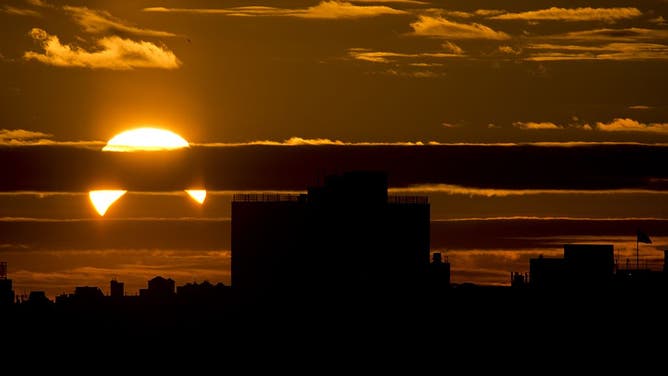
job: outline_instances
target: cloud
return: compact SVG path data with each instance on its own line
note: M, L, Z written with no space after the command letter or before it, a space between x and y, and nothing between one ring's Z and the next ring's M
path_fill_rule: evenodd
M664 17L662 16L660 16L649 20L649 22L662 26L664 26L668 25L668 23Z
M496 31L491 28L481 24L475 23L468 24L466 23L460 23L448 20L440 16L435 17L431 16L421 15L418 20L410 24L414 31L414 35L445 38L452 39L479 39L502 40L510 39L509 35L500 31Z
M0 144L22 144L28 142L37 142L51 138L53 135L37 131L33 131L21 129L0 129Z
M634 195L641 194L664 195L668 195L668 191L641 189L625 189L591 190L563 189L506 189L486 188L470 187L458 185L442 184L423 184L400 188L390 188L388 193L395 194L437 194L459 195L489 197L504 197L515 196L538 195L617 195L621 194Z
M5 13L12 15L27 16L37 17L41 17L40 13L34 10L23 8L18 8L13 6L5 5L1 10Z
M668 123L655 123L645 124L629 118L617 118L608 123L604 123L600 122L596 123L596 129L600 131L617 132L644 132L655 133L668 134Z
M551 122L516 122L512 124L514 127L525 130L553 130L562 129L564 127Z
M27 3L37 7L48 8L53 7L50 4L42 0L26 0Z
M489 17L497 15L506 13L506 11L505 10L493 9L479 9L474 12L474 14L478 16Z
M63 9L72 16L75 21L84 28L85 32L96 34L108 32L119 32L143 36L162 37L173 37L178 35L169 32L140 28L131 25L124 21L114 17L108 11L90 9L86 7L64 6Z
M384 15L396 15L407 14L408 12L386 6L374 5L366 6L355 5L349 2L339 1L323 1L316 5L306 8L281 8L262 6L249 6L226 8L174 8L156 7L144 8L143 10L147 12L179 13L202 14L217 14L231 16L254 16L277 17L290 17L320 19L350 19L372 17Z
M448 52L457 55L462 55L464 54L464 50L460 47L454 43L449 41L447 41L442 44L443 49Z
M544 43L540 44L532 44L526 47L529 50L539 51L530 53L526 60L535 61L587 60L643 60L668 59L668 45L649 43L622 43L611 43L599 46L565 45Z
M505 54L515 55L519 55L521 52L521 50L520 49L516 49L510 46L504 45L498 47L498 51Z
M571 129L578 129L590 131L594 130L608 132L643 132L668 134L668 123L655 123L645 124L629 118L617 118L608 123L597 122L594 127L588 124L570 124L566 125L549 122L516 122L512 124L517 128L525 130L548 130Z
M260 140L241 143L207 143L201 144L191 143L192 146L216 147L235 146L263 145L270 146L316 146L314 145L323 146L413 146L434 145L438 143L432 141L428 142L417 141L413 142L409 141L403 142L346 142L339 140L334 140L323 138L312 139L297 137L292 137L284 141Z
M355 3L388 3L386 4L393 3L400 4L421 5L425 5L429 4L428 2L413 0L353 0L350 2Z
M588 124L570 124L566 125L558 124L551 122L514 122L513 125L515 127L524 130L550 130L571 129L592 130L592 127ZM577 121L577 117L573 120Z
M308 8L301 14L296 16L298 17L320 19L336 19L357 18L372 17L384 15L394 15L405 14L408 12L385 6L360 6L345 2L337 1L324 1L316 5Z
M642 105L631 105L633 106L629 106L628 109L635 110L648 110L653 108L652 106Z
M590 41L605 41L630 42L648 40L661 40L668 39L668 30L662 29L655 29L637 28L633 27L631 28L615 29L609 28L586 30L571 32L549 36L548 39L592 42Z
M473 11L457 11L441 9L430 9L429 12L433 14L444 16L466 19L476 17L489 17L501 14L508 13L504 10L486 9L480 9Z
M25 60L36 60L45 64L62 67L80 67L94 69L128 70L136 68L150 68L173 69L179 68L182 64L174 53L164 47L160 47L150 42L125 39L115 36L105 37L96 41L99 49L92 52L79 47L61 44L58 37L38 28L33 28L30 33L30 37L40 43L44 53L29 51L24 54Z
M583 8L565 8L551 7L553 8L515 13L506 13L490 17L491 19L500 20L515 20L538 21L544 21L544 20L573 22L578 21L602 21L612 23L621 20L639 17L642 16L642 12L636 8L632 7L618 8L593 8L589 7Z
M20 129L0 129L0 146L30 146L43 145L64 146L85 147L89 147L97 149L106 143L105 142L99 141L56 141L51 139L54 135L42 132Z
M442 72L438 72L430 70L410 70L390 69L382 71L378 73L383 74L390 75L400 77L406 77L422 79L442 77L446 74ZM410 64L413 66L420 66L418 65Z
M432 53L405 53L381 51L376 51L360 48L353 48L348 50L348 54L354 59L364 61L376 63L389 63L394 62L400 59L413 59L430 58L434 59L451 58L456 58L464 56L458 53L444 53L440 52ZM453 48L458 47L453 44Z

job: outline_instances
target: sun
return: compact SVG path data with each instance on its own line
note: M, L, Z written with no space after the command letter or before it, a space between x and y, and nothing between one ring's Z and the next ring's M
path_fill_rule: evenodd
M111 205L123 196L127 191L123 190L94 190L89 192L89 197L94 207L100 216L104 216L107 211Z
M203 204L206 198L207 192L206 190L200 189L190 189L184 191L195 201L200 204Z
M105 151L122 152L137 151L150 151L169 150L185 148L189 147L189 143L184 138L173 132L168 130L157 128L147 127L143 127L121 132L109 140L102 150Z
M159 151L180 149L190 147L189 143L181 136L171 131L163 129L150 127L142 127L125 131L112 137L103 148L102 151L107 152ZM128 191L124 190L91 190L89 194L90 201L100 216L104 216L111 205L122 197ZM196 202L201 205L205 200L207 193L205 189L198 188L196 189L188 189L184 191Z

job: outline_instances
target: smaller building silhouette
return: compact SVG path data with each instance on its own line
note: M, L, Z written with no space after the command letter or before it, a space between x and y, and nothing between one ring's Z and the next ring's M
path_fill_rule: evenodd
M6 305L13 304L14 300L13 281L7 277L7 262L0 262L0 305Z
M222 283L218 283L214 285L207 281L198 284L195 282L186 284L182 286L177 286L177 295L180 300L213 303L217 303L229 301L230 291L230 287L226 286Z
M53 301L49 300L44 291L31 291L29 295L28 300L26 303L31 306L35 306L37 307L50 305Z
M123 298L124 294L124 284L123 282L119 282L115 279L110 280L110 296L115 299Z
M93 303L100 302L104 299L104 295L99 287L91 286L78 286L80 287L75 287L75 291L73 297L74 301L78 303Z
M443 258L442 254L440 252L436 252L432 254L432 260L429 265L428 272L428 287L432 289L444 289L450 287L451 267L447 257Z
M511 287L516 288L522 288L527 287L529 282L529 278L528 273L512 272L510 278L511 282Z
M592 288L609 287L613 281L614 273L614 245L589 244L566 244L564 248L564 258L548 258L541 256L530 260L530 287L555 289L562 288Z
M175 296L175 282L173 279L169 278L166 279L161 276L158 276L148 281L148 288L139 290L139 294L141 298L160 299L166 299L171 298Z

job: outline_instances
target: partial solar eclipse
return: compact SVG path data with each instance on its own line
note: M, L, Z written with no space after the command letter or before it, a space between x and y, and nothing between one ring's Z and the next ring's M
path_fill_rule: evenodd
M189 143L179 135L168 130L149 127L143 127L122 132L111 138L101 151L110 152L158 151L181 149L189 147ZM127 192L126 190L93 190L89 192L89 197L93 206L100 216L104 216L109 208ZM206 189L189 189L184 191L198 204L203 204L206 197Z
M189 143L183 138L177 134L167 130L156 128L143 127L122 132L111 138L103 148L103 151L123 152L142 151L157 151L178 149L189 147Z

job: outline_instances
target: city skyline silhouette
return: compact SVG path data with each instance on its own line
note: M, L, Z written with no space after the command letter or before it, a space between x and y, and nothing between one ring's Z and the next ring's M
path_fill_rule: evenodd
M170 359L179 359L180 346L251 349L286 349L290 340L327 354L323 342L370 353L379 342L401 353L413 344L441 343L433 363L449 361L447 345L475 355L485 349L511 349L519 361L527 349L553 354L541 345L567 343L558 354L592 354L588 340L620 344L640 344L639 332L663 338L662 326L653 322L662 316L668 242L668 8L667 0L470 0L464 3L429 0L195 0L191 1L3 0L0 6L0 276L0 323L24 344L10 345L31 355L39 346L66 350L79 361L87 356L63 345L51 346L41 339L63 344L77 332L81 344L117 339L143 349L98 352L115 360L136 353L145 359L161 345ZM296 350L290 359L308 356Z

